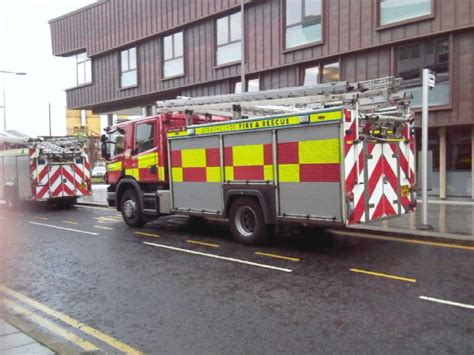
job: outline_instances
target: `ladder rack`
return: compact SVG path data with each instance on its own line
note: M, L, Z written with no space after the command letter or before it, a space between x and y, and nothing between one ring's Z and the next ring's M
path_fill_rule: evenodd
M249 117L261 117L284 113L298 112L343 105L349 103L357 103L361 112L369 112L373 113L395 107L395 109L408 106L411 96L403 93L399 92L402 78L387 77L378 79L358 82L350 82L344 81L311 86L276 89L258 92L249 92L238 94L219 95L193 98L182 97L172 100L158 101L156 105L158 113L184 111L238 118Z

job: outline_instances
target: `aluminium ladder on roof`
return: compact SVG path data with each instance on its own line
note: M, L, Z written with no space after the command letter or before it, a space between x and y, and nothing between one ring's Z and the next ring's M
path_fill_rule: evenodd
M80 139L74 137L56 138L48 139L46 141L38 138L34 138L14 130L8 130L0 133L0 143L18 144L35 147L42 150L43 153L48 154L62 155L79 153L82 149L82 143Z
M356 82L348 82L344 81L303 87L276 89L258 92L249 92L238 94L219 95L193 98L180 98L172 100L160 101L156 102L157 112L162 113L175 111L192 111L197 113L227 116L242 116L253 117L284 113L298 112L334 106L340 106L350 102L356 102L362 112L373 112L383 111L390 112L393 117L402 117L400 107L407 107L412 96L399 92L402 79L393 77L387 77L379 79Z

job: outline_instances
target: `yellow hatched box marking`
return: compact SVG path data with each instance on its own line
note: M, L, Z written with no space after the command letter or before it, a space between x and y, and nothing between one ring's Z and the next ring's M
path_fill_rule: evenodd
M282 182L299 182L300 179L299 164L280 164L279 167L279 181Z
M182 161L182 167L206 167L206 150L204 149L186 149L181 151Z
M234 170L232 166L226 166L225 169L225 180L229 181L234 180Z
M324 140L304 141L299 141L299 164L319 164L338 163L340 162L339 141L338 139L322 139Z
M264 180L273 180L274 178L273 170L273 166L271 165L265 165L264 168Z
M311 114L310 117L310 122L321 122L342 119L342 112L340 111L333 111L331 112L327 112Z
M220 167L207 167L206 170L206 182L221 182L221 172Z
M107 171L118 171L122 170L122 161L118 161L116 162L115 162L107 164Z
M264 148L262 144L258 144L254 145L235 146L232 148L233 156L233 166L247 166L264 165Z
M172 170L172 181L175 182L183 182L183 168L179 168L173 167Z

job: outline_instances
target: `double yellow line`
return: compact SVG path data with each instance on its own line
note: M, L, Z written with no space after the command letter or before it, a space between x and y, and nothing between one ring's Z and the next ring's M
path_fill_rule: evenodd
M122 342L115 338L70 317L20 293L13 290L0 284L0 291L14 299L34 308L75 328L109 345L119 351L128 354L143 354L140 351ZM2 303L16 312L36 323L70 341L86 351L95 351L99 350L95 345L81 338L46 319L34 313L19 305L15 302L3 297L0 301Z

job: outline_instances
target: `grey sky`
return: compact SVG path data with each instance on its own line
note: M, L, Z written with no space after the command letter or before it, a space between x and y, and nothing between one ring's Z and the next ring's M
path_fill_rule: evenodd
M52 55L48 20L94 2L94 0L0 0L0 70L27 72L27 76L20 76L0 74L0 106L4 106L1 91L5 87L6 102L7 129L14 129L30 135L48 135L48 101L52 104L52 134L57 135L65 135L65 116L66 102L64 89L72 86L72 79L75 73L74 68L70 60ZM3 109L0 108L1 130L3 130Z

